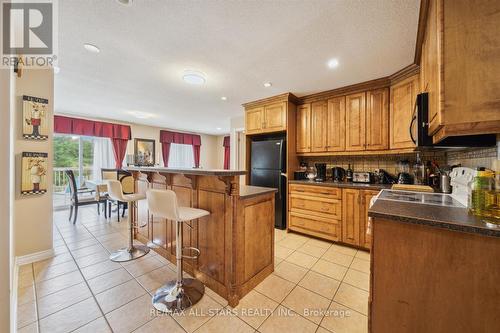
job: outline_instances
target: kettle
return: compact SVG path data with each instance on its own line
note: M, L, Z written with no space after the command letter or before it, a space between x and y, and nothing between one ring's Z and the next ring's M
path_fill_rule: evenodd
M332 168L332 177L333 181L338 182L342 182L344 179L346 173L344 168L339 167L336 167Z

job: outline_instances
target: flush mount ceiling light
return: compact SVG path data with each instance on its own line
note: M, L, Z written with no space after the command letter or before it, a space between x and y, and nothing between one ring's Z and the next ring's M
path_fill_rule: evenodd
M215 128L220 131L221 130L223 129L219 127Z
M192 70L185 70L183 74L182 79L187 83L194 85L202 85L206 83L206 76L203 72Z
M129 6L132 5L133 1L134 0L115 0L120 4L125 6Z
M88 51L92 53L99 53L100 51L100 49L96 46L92 44L88 43L85 43L84 46L84 48Z
M272 83L270 82L266 82L262 85L264 85L264 87L268 88L266 87L271 87L272 85Z
M328 61L327 66L331 69L338 67L339 63L338 59L334 58Z
M226 101L227 99L227 97L226 96L222 96L221 99L221 100Z
M53 68L54 74L58 74L60 71L60 67L56 66L53 66Z
M154 114L146 112L140 111L128 111L127 113L132 116L139 119L146 119L153 118L154 116Z

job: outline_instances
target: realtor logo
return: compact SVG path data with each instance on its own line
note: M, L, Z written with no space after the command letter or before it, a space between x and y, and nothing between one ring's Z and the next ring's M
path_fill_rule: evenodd
M1 13L2 22L1 26L2 30L2 66L11 66L18 63L24 66L37 66L41 67L54 65L56 40L55 34L56 28L57 13L55 9L56 0L32 0L28 2L20 0L12 0L8 1L2 1Z

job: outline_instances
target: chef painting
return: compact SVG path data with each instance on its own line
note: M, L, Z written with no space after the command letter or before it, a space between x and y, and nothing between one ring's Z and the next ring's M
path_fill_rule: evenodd
M27 139L40 140L44 140L48 138L48 129L47 116L48 100L46 99L24 95L23 98L23 137Z
M47 167L48 153L22 152L22 185L21 192L23 195L32 194L42 194L47 192Z

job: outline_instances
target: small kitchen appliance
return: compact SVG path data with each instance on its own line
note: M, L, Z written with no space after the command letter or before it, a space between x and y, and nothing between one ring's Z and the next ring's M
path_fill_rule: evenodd
M316 172L317 172L315 179L316 182L324 182L326 179L326 163L315 163Z
M333 168L332 169L332 178L334 182L341 182L343 181L345 177L345 173L346 173L344 169L340 167L335 167Z
M410 174L410 165L408 160L402 160L398 162L398 172L399 170L398 177L398 183L401 184L412 184L413 180Z
M307 180L307 171L304 171L300 170L298 171L294 171L294 180Z
M372 173L368 172L353 172L353 177L352 182L357 183L371 183L373 178L372 175Z

